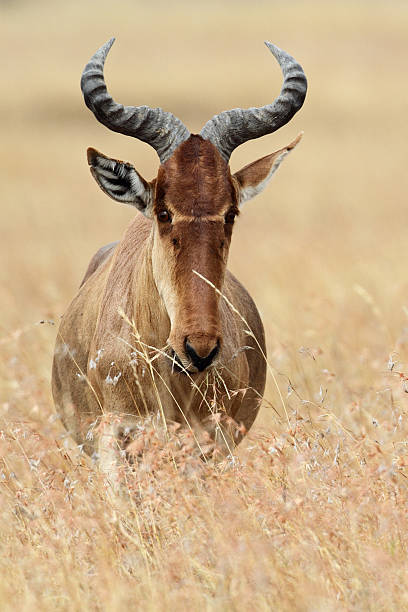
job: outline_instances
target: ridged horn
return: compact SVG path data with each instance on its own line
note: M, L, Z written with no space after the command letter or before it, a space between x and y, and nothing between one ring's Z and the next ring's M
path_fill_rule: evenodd
M284 77L284 81L280 94L271 104L256 108L242 109L238 108L222 112L207 122L200 133L202 137L215 145L227 163L234 149L248 140L257 138L275 131L287 123L302 106L306 95L307 87L307 81L303 70L299 63L287 53L269 42L264 42L268 48L280 64Z
M82 74L81 87L86 105L94 114L97 120L113 131L137 138L151 145L157 152L162 163L166 161L180 144L189 138L190 134L182 122L171 113L166 112L159 108L151 108L147 106L124 106L115 102L108 92L105 82L103 70L107 55L115 40L113 37L97 51L86 66Z

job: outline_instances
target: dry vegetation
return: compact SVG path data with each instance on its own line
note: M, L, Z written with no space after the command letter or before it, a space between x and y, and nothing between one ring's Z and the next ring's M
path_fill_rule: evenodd
M77 2L0 1L0 32L3 49L0 165L1 171L0 432L0 609L5 610L148 610L408 610L408 453L408 240L406 113L408 93L406 74L408 8L405 2L286 2L202 4L122 1ZM311 85L305 107L292 123L278 133L241 147L231 159L234 169L289 142L300 129L305 129L305 140L284 165L265 194L248 204L236 228L230 267L251 291L265 319L271 372L264 406L253 430L231 464L215 466L196 460L188 433L172 429L167 439L149 422L142 431L134 468L126 473L132 499L113 503L97 470L67 438L55 416L49 386L51 358L57 320L75 291L87 262L97 247L121 235L133 212L106 199L89 176L84 152L88 144L119 158L132 160L147 179L154 175L158 162L147 146L103 129L83 106L78 85L80 73L91 52L112 35L118 36L106 70L112 93L123 102L165 106L179 116L195 131L213 114L227 107L267 103L280 87L280 74L260 42L267 38L293 53L304 65Z

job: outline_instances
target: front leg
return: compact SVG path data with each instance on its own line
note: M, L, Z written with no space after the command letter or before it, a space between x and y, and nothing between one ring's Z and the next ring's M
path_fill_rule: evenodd
M112 490L116 495L125 489L126 477L126 471L128 467L126 449L135 438L140 428L140 418L136 417L114 413L103 415L97 432L98 436L98 455L100 471L105 475Z

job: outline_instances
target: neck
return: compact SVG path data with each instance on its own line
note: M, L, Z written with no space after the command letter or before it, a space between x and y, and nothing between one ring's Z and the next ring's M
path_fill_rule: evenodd
M138 265L135 266L132 283L132 314L135 324L137 332L140 336L141 341L145 344L160 349L165 348L170 331L170 321L165 308L163 301L158 292L154 279L152 265L152 257L153 235L151 232L141 249Z

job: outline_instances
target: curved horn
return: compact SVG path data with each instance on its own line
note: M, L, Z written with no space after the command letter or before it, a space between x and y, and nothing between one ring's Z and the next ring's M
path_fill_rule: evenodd
M284 80L280 95L270 104L259 108L237 109L221 112L206 123L200 133L202 137L215 145L224 159L228 162L233 150L248 140L257 138L275 131L287 123L302 106L306 95L307 87L307 80L302 68L293 57L269 42L264 42L279 63L283 72Z
M103 71L104 65L107 55L115 40L113 37L95 53L84 69L81 80L81 87L86 104L94 114L97 120L113 131L137 138L151 145L157 152L162 163L166 161L180 144L189 138L190 134L182 122L171 113L166 112L159 108L124 106L115 102L107 91Z

